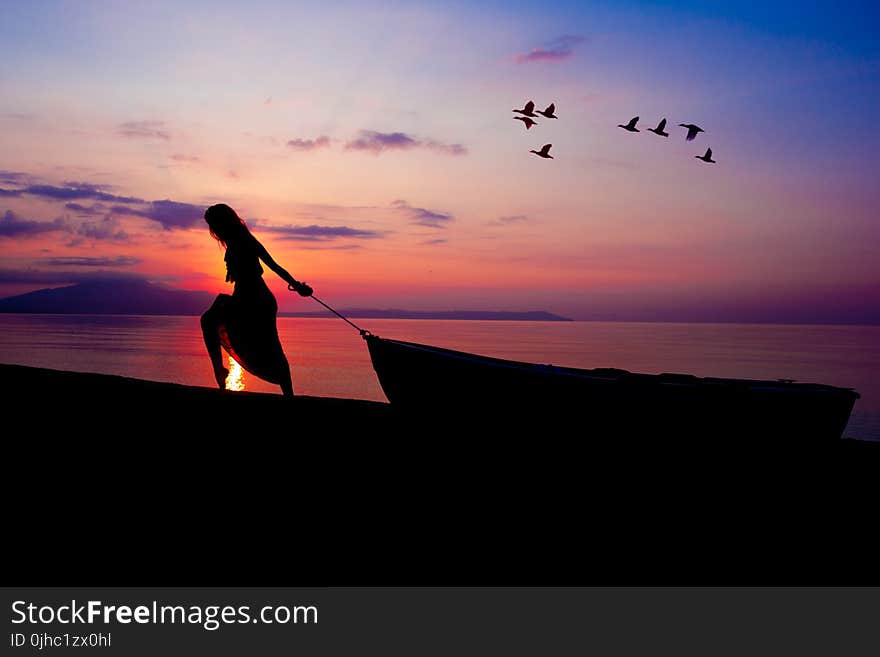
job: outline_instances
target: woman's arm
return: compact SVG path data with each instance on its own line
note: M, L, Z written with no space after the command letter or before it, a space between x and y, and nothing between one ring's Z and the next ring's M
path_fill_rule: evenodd
M254 241L256 245L258 257L274 272L281 278L290 285L295 285L297 282L289 273L274 260L262 244L254 237Z
M311 293L311 288L304 283L302 283L293 278L291 274L277 263L271 256L262 244L255 238L254 239L257 249L257 253L260 259L274 272L287 283L290 288L298 292L304 296L309 296Z

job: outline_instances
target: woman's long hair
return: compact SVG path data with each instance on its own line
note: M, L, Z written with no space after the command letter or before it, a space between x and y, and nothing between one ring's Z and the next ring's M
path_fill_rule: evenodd
M228 243L250 234L245 221L228 205L221 203L210 206L205 212L204 217L209 227L210 234L226 249Z

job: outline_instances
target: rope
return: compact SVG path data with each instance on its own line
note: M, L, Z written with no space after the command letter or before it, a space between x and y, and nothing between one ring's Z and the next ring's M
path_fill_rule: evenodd
M357 330L362 337L366 337L372 334L368 330L362 329L356 325L351 321L338 312L322 301L313 295L308 295L313 299L320 304ZM288 289L292 290L295 289L288 285Z

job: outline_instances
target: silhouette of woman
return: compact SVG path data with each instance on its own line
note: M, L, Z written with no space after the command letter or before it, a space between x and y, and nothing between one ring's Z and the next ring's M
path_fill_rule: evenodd
M224 390L228 370L223 367L221 346L247 371L271 383L280 384L284 396L294 396L289 365L278 336L276 321L278 307L274 296L263 279L260 259L288 284L288 288L304 296L312 295L312 288L298 281L274 261L266 249L250 232L245 223L229 205L216 203L207 209L204 216L211 234L225 249L226 281L234 283L233 295L220 294L212 305L200 318L205 343L212 363L217 385Z

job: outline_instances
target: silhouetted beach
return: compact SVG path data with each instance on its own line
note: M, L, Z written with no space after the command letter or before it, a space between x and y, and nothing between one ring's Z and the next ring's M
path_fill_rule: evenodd
M12 484L27 500L15 508L9 526L25 526L33 554L47 554L63 540L65 559L54 553L40 563L43 577L110 577L179 576L190 583L223 582L272 583L295 577L297 582L407 581L450 582L467 575L482 583L748 583L832 583L877 581L878 571L870 556L870 508L880 444L845 440L810 446L721 442L708 435L701 442L677 443L673 437L649 436L641 440L594 435L583 427L560 425L548 417L540 424L456 416L453 408L429 417L399 417L387 403L229 391L0 364L0 394L19 427L7 436ZM52 491L52 506L39 506L39 492ZM108 559L108 550L127 560L122 566Z
M542 418L539 408L527 414L512 411L506 418L495 413L475 414L471 404L466 412L444 406L431 413L405 414L386 403L363 400L307 396L285 399L278 394L222 391L211 388L150 381L111 375L73 372L0 364L0 394L10 408L35 408L40 428L60 437L85 425L92 437L115 437L131 432L172 437L207 436L230 437L256 430L296 440L353 435L371 439L445 437L457 442L463 438L488 441L468 445L469 451L489 449L490 442L503 437L515 439L538 434L576 435L580 448L621 453L632 450L679 459L682 449L693 447L700 452L718 450L733 461L776 451L789 452L849 454L880 453L880 443L844 439L821 445L814 443L797 445L795 436L779 436L779 443L769 440L759 444L749 441L755 436L742 436L746 449L732 448L739 453L735 457L727 440L713 445L713 437L729 438L722 427L699 436L624 435L613 431L590 432L587 427L579 434L562 419ZM639 458L634 451L627 457Z
M393 429L393 415L389 404L363 400L299 396L293 400L284 399L279 394L223 391L211 388L164 383L111 375L70 372L12 365L0 365L1 390L4 402L14 408L34 407L41 428L54 427L60 436L85 425L91 436L117 436L127 433L156 432L165 436L202 436L212 433L219 437L228 437L259 418L252 430L269 430L283 433L289 425L289 435L299 437L304 429L315 430L324 435L332 428L338 431L368 427Z

